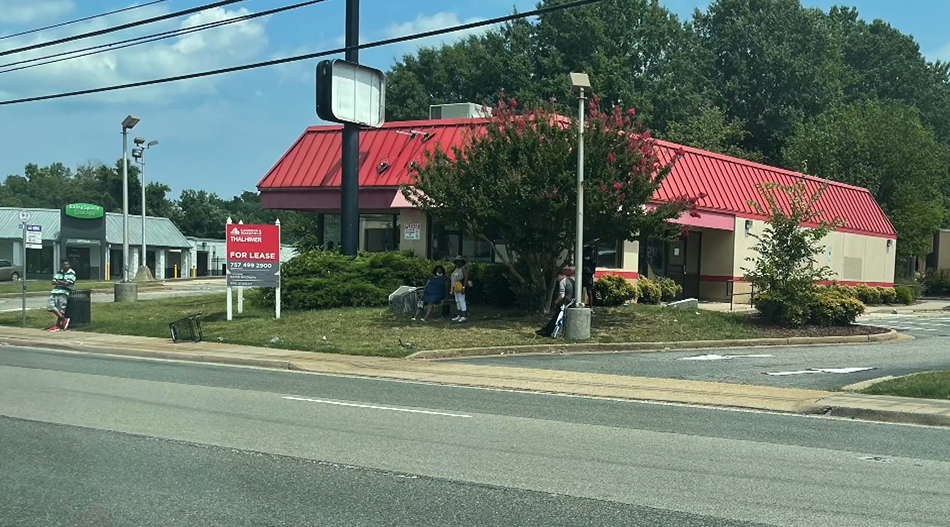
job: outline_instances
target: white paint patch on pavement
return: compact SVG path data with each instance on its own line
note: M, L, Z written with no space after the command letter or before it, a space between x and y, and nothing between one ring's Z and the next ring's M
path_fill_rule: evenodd
M452 417L471 418L471 415L458 414L443 412L431 411L403 408L391 407L344 402L320 399L305 398L288 396L284 396L283 399L289 400L310 402L342 406L381 410L404 412Z
M771 358L775 355L767 354L758 354L736 355L728 355L709 354L705 355L679 358L676 360L697 361L733 360L739 358Z
M874 370L874 367L851 367L849 368L811 368L806 370L782 372L766 372L765 375L776 376L782 376L799 375L823 373L842 374L856 373L857 372Z

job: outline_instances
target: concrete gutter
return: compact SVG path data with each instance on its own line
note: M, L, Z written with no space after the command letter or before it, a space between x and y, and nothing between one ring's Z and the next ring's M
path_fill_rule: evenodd
M606 353L627 353L717 349L768 347L792 347L844 344L876 343L900 339L905 337L892 329L884 333L865 335L819 337L799 337L667 342L595 343L529 345L418 351L408 356L409 360L431 360L481 357L503 355L591 354Z

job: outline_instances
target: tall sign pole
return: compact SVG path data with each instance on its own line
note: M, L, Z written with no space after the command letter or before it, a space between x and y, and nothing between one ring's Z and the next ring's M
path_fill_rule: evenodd
M227 298L226 309L226 320L229 321L233 320L233 302L232 289L230 276L230 255L226 254L226 294ZM226 238L230 237L230 227L232 223L231 217L227 217L225 233Z
M279 253L278 254L278 262L277 285L275 291L275 319L281 319L281 287L280 283L281 279ZM280 220L278 219L274 222L278 230L278 251L282 248L281 241L281 227Z
M19 213L19 217L22 229L22 258L21 262L22 266L20 275L21 287L21 322L23 327L26 327L27 301L27 283L26 279L27 259L27 237L28 223L31 216L29 212L24 210Z
M358 180L359 160L359 124L345 123L342 134L342 166L341 189L341 250L343 255L355 256L358 250L359 232ZM359 63L359 0L346 0L345 33L345 60L354 63Z

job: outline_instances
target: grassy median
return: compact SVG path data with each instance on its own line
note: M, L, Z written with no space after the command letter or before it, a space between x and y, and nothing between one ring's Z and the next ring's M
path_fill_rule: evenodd
M950 370L946 370L909 375L877 383L861 391L861 393L873 395L885 395L905 397L936 399L950 399Z
M533 332L546 322L545 316L472 307L472 320L464 325L440 318L426 322L411 321L409 316L392 314L384 308L353 308L299 312L284 312L281 320L275 320L273 311L246 305L244 313L227 323L224 293L143 301L134 304L94 303L92 309L93 324L82 330L116 334L169 338L168 323L200 311L205 340L237 344L348 354L401 357L418 350L511 346L565 342L536 337ZM865 334L882 330L867 327L782 329L753 323L744 315L706 311L677 311L655 306L634 306L614 309L598 309L592 320L592 340L599 343L682 341L852 334ZM28 314L28 326L43 329L51 324L51 316L35 309ZM20 325L20 313L1 313L0 325ZM400 341L413 344L410 349L400 345Z

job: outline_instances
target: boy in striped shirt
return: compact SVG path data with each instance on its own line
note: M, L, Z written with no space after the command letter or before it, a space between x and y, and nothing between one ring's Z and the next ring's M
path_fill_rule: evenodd
M67 329L69 324L69 318L66 317L66 308L70 294L76 282L76 276L74 270L72 270L69 260L63 260L61 270L54 275L52 282L53 287L48 300L47 310L57 316L57 323L48 329L51 331L58 331Z

